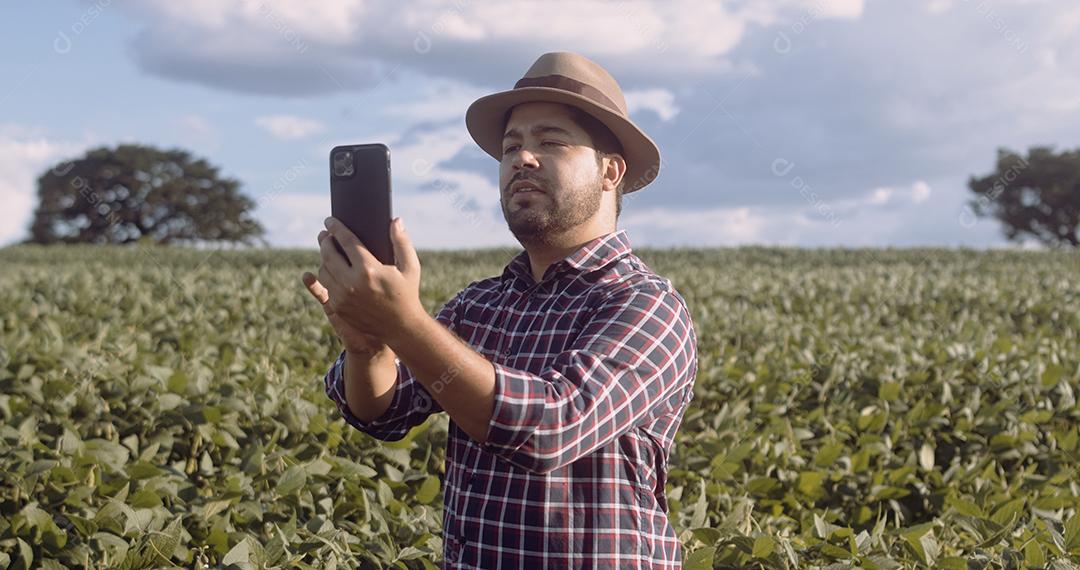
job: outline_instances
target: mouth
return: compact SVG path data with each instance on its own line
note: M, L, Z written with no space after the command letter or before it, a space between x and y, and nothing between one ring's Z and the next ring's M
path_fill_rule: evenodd
M510 189L512 197L520 194L543 194L544 192L539 186L532 182L527 180L525 181L519 181L514 183Z

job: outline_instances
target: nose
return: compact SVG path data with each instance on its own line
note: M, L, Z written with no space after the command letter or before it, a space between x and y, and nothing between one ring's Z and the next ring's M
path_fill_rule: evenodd
M535 170L539 165L534 155L526 149L521 149L514 153L512 161L512 167L515 172L525 169Z

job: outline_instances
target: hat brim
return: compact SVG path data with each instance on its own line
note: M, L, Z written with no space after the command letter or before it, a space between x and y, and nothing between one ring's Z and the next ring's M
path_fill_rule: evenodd
M561 89L546 87L523 87L480 97L469 106L465 118L468 131L479 147L498 161L502 158L503 121L508 110L515 105L527 102L553 102L566 104L580 108L600 121L611 130L622 146L627 168L624 178L624 194L639 190L653 181L659 173L661 163L658 147L646 134L633 123L619 114L583 96Z

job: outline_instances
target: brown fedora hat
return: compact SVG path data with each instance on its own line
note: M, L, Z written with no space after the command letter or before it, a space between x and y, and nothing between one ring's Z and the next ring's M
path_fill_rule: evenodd
M578 54L569 52L552 52L541 55L512 89L484 96L473 102L466 112L466 126L471 136L482 149L497 160L502 159L502 141L507 111L515 105L526 102L556 102L578 107L606 125L620 142L627 165L624 193L636 191L654 180L660 169L660 156L658 147L646 134L629 119L623 94L616 80L598 64Z

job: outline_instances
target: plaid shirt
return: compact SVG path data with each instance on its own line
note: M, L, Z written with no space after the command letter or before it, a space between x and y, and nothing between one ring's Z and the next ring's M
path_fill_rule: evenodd
M444 568L680 568L681 545L668 518L665 490L667 462L675 433L692 396L697 367L696 337L685 301L667 280L654 273L632 251L624 229L596 238L547 269L539 283L534 281L526 251L513 257L500 276L473 282L440 309L436 319L493 363L495 371L494 413L485 444L476 443L450 419L447 445L444 502ZM350 425L381 440L397 440L442 407L399 359L397 385L390 405L381 417L367 423L353 416L346 403L342 375L344 352L325 376L326 391ZM431 390L437 393L453 382L453 370L433 382Z

